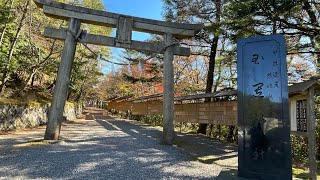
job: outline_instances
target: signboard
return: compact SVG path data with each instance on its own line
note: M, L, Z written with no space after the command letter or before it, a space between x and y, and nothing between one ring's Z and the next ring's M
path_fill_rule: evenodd
M305 99L303 100L297 100L296 105L296 119L297 127L297 131L303 132L307 132L307 100Z
M252 38L240 39L238 43L238 115L239 135L238 140L239 144L238 148L239 154L239 158L238 175L242 177L262 179L269 179L278 180L292 179L292 172L290 142L290 124L288 116L288 93L287 78L285 41L283 35L272 35Z

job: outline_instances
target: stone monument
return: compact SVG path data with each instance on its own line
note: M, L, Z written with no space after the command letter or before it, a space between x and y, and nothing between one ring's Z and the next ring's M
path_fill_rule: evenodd
M290 124L288 116L288 94L285 38L281 35L273 35L250 38L240 39L237 46L238 72L238 123L239 129L238 140L239 144L238 148L239 156L238 175L241 177L265 180L283 180L292 179L292 170L290 140Z

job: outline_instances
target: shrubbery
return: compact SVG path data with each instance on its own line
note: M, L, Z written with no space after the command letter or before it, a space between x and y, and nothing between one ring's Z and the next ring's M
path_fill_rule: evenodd
M308 141L307 137L299 136L295 135L291 135L291 149L292 159L294 163L294 164L298 164L302 166L307 164L308 162Z
M295 165L302 166L307 166L308 162L308 138L306 137L294 135L291 135L291 149L292 159ZM316 129L316 138L317 142L316 146L317 148L317 152L316 157L317 155L317 160L320 160L320 120L317 120Z

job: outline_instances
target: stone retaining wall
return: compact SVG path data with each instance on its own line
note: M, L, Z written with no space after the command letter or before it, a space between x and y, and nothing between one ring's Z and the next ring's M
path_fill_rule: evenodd
M44 104L22 105L12 105L8 104L2 105L1 103L0 108L0 131L9 130L21 129L22 128L39 126L40 125L44 125L47 121L48 118L49 104ZM76 104L67 103L65 108L64 115L65 116L67 120L71 120L75 118L82 113L82 107L80 106L74 105Z

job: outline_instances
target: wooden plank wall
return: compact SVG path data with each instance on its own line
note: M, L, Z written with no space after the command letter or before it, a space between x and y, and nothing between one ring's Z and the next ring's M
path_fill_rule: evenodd
M117 107L117 102L115 101L110 101L109 103L108 101L107 108L108 110L112 110L117 108L118 106Z
M198 103L190 104L176 104L175 107L175 121L178 122L182 122L205 123L209 124L232 125L237 125L237 101L223 101L221 102Z
M230 125L237 125L237 101L223 101L219 102L198 103L182 104L175 104L175 122L203 123L211 124ZM162 115L162 101L158 101L154 101L138 102L127 102L129 101L115 102L113 101L108 103L108 109L114 109L118 111L124 111L131 110L133 115Z
M199 120L199 110L198 112L199 104L194 103L196 104L175 104L175 121L178 122L186 122L197 123Z
M133 103L129 101L121 101L123 102L118 102L117 112L118 111L124 112L132 109L132 107Z
M132 114L135 115L148 115L148 103L147 101L145 102L136 102L132 104Z
M158 101L154 100L156 101L148 101L148 115L162 115L163 113L163 105L162 101Z

